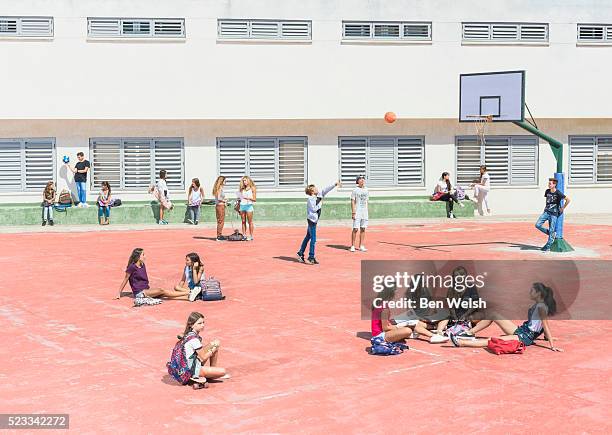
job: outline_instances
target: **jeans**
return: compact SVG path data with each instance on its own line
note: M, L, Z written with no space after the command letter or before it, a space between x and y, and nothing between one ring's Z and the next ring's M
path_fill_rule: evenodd
M543 233L548 235L548 240L545 246L550 247L553 243L558 216L549 213L545 211L538 219L535 225L535 227ZM548 230L543 226L545 222L548 222Z
M44 205L43 208L43 213L42 220L44 221L49 220L49 221L53 220L53 206L51 205L48 206Z
M200 206L190 206L192 205L188 206L188 207L190 219L195 222L198 222L200 218Z
M108 219L110 216L110 206L99 206L98 211L98 216L101 217L103 216Z
M79 203L86 203L87 198L86 195L86 182L76 182L77 194L78 199Z
M308 258L314 258L315 256L316 232L317 224L314 224L308 221L308 226L306 234L301 245L300 249L298 253L301 255L303 255L306 249L308 243L310 240L310 245L309 254Z

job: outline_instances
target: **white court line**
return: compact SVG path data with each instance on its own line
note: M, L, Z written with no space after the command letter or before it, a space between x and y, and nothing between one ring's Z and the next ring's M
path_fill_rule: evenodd
M415 347L409 347L408 351L412 351L425 354L431 356L441 357L442 355L429 352L414 348Z
M434 365L442 364L446 362L447 361L434 361L436 362L427 363L414 366L407 367L390 371L387 372L387 374L392 374L420 368L433 366Z

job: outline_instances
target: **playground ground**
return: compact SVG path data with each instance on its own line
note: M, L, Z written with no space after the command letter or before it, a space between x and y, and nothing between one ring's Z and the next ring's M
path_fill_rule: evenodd
M113 228L84 232L82 227L16 230L0 234L0 327L2 331L0 399L3 413L70 413L70 430L76 433L264 433L449 433L611 433L610 408L612 401L612 321L552 320L551 325L562 354L534 345L522 355L495 356L483 350L461 349L411 339L409 352L391 358L368 355L370 322L360 319L360 259L583 259L612 260L612 224L612 219L568 220L564 234L577 251L557 257L536 249L545 242L530 220L475 220L372 223L368 233L368 253L347 252L348 226L322 224L318 233L318 267L298 263L293 259L304 232L303 225L258 227L254 243L215 242L211 227ZM131 297L114 300L130 251L137 246L145 249L151 286L173 286L180 278L186 253L196 251L203 257L208 274L219 278L228 299L215 303L167 301L158 306L133 308ZM166 375L165 363L189 313L196 309L206 315L205 338L219 337L222 342L220 360L233 378L198 391L178 385Z

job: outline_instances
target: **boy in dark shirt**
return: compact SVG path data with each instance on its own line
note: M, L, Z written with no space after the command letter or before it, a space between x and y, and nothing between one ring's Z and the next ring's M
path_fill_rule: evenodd
M73 169L67 162L66 165L74 174L74 179L77 189L77 194L79 202L78 207L87 207L88 205L86 202L86 196L87 174L90 168L90 162L84 158L84 152L77 152L77 157L78 161Z
M553 178L549 178L548 188L545 192L546 203L544 211L535 224L536 228L548 236L548 242L540 249L543 251L549 251L555 238L555 230L558 217L562 214L564 210L570 203L570 198L557 189L557 180ZM544 228L544 223L548 221L548 229ZM561 207L561 201L565 199L565 204Z

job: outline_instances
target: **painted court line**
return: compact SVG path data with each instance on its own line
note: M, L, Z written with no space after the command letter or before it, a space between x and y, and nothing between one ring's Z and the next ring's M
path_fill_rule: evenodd
M425 367L429 367L440 364L446 363L448 361L442 360L440 361L436 361L407 367L386 372L386 374L392 374L421 368Z

